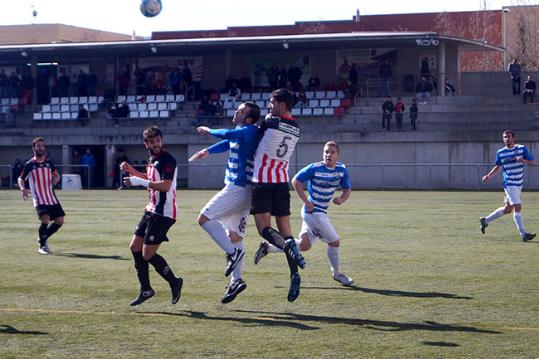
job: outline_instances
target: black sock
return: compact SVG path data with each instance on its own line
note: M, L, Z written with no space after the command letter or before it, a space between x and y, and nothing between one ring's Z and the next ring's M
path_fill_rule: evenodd
M42 222L38 230L39 241L40 247L42 247L46 244L47 236L47 227L48 225Z
M298 271L298 267L295 261L293 260L285 253L290 270L291 276L295 273L299 272ZM290 237L286 237L285 240L290 240L288 239L294 240L292 236L288 236Z
M281 249L283 249L285 240L281 234L277 231L271 227L265 227L262 231L262 235L264 239L265 239L270 243Z
M51 222L47 228L46 235L47 239L48 238L58 230L58 229L62 226L56 223L52 222L52 224Z
M171 269L168 265L166 261L163 257L156 253L148 261L156 270L169 284L173 284L176 280L176 278L173 273Z
M143 259L142 250L138 252L133 252L132 254L134 259L136 272L139 281L141 286L141 291L147 291L151 289L149 277L148 262Z

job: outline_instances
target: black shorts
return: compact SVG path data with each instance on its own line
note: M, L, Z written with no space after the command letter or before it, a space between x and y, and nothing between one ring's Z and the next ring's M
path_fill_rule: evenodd
M281 217L290 215L290 192L288 183L255 183L253 186L252 202L251 207L251 214L269 213L273 216Z
M152 212L145 212L137 226L134 233L137 236L144 238L144 244L152 245L156 245L168 240L167 233L169 229L175 222L175 220L171 218L162 216Z
M54 205L39 205L36 207L36 211L39 219L41 219L43 215L48 215L51 220L53 220L60 217L64 217L65 216L65 212L64 212L62 207L59 203Z

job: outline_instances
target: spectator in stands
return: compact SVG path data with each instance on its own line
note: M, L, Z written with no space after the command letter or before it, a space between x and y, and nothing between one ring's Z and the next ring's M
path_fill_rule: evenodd
M95 96L97 92L97 88L98 80L96 73L91 69L88 75L87 84L88 82L88 91L87 91L89 96Z
M423 58L420 64L420 76L425 78L428 79L430 78L430 68L429 61L428 57L423 57Z
M357 67L355 63L352 63L349 73L348 79L351 84L352 87L358 87L358 74Z
M136 87L137 95L145 95L147 94L146 85L146 73L143 68L139 67L138 66L134 73L134 75L136 79Z
M409 109L409 116L411 123L412 130L416 131L416 121L418 117L418 109L415 98L412 98L412 103Z
M93 182L94 170L96 165L96 161L94 156L91 151L91 149L87 148L84 154L81 159L81 165L84 165L83 170L82 182L83 182L85 187L90 188L93 186Z
M252 87L252 83L250 78L247 76L245 75L241 77L238 82L238 87L242 93L252 92L251 91Z
M513 95L517 95L521 94L521 69L522 71L521 65L516 58L515 58L511 64L509 66L508 71L512 80L512 87Z
M216 101L212 101L213 111L213 115L216 116L223 116L223 108L221 102L218 100L214 100Z
M398 97L396 103L394 107L396 120L396 124L397 130L402 131L403 115L405 110L405 106L402 101L402 97Z
M304 91L300 91L295 93L294 94L294 102L293 107L298 108L302 108L307 107L307 100L308 102L306 95Z
M169 76L169 80L168 80L170 88L171 88L174 95L180 94L181 92L181 85L182 81L181 72L178 66L174 66L176 67L170 72Z
M338 69L338 73L340 81L341 82L347 82L349 79L349 73L351 66L349 65L347 60L345 59Z
M129 112L130 110L128 105L126 102L122 102L118 107L116 111L116 118L126 118L129 116Z
M21 83L20 79L17 74L13 71L12 71L8 79L8 87L9 97L14 98L18 98L20 94L20 87Z
M61 69L60 67L60 75L57 81L58 96L61 97L65 97L69 96L69 89L71 85L71 81L69 77L66 73L66 69L62 67Z
M302 71L298 66L294 64L289 67L287 74L288 80L291 84L294 91L299 91L299 90L302 86L300 81L302 76Z
M77 119L79 120L82 127L85 127L90 118L89 112L87 110L82 103L81 105L80 103L79 107Z
M448 96L454 96L456 92L455 86L451 84L448 80L449 79L445 79L444 83L444 87L445 95Z
M392 116L392 114L394 110L394 106L389 95L387 98L382 105L383 114L382 119L382 129L387 129L387 131L390 131L390 124Z
M241 98L241 90L237 87L236 82L233 82L228 92L228 96L232 99L239 101Z
M312 74L308 81L308 86L307 84L306 90L311 91L316 91L320 88L321 82L319 77L315 74Z
M24 73L22 77L22 82L21 80L23 95L22 93L23 99L23 103L26 104L32 104L33 102L33 97L32 99L34 87L34 79L30 73Z
M0 98L7 98L8 96L8 78L6 74L4 69L0 69Z
M416 97L418 101L419 104L423 105L427 104L430 97L432 90L433 92L433 87L430 81L428 81L426 77L422 76L420 81L417 83L416 88Z
M274 62L270 68L266 71L266 74L269 86L271 91L272 91L278 88L278 76L279 70L277 64Z
M130 66L127 63L124 68L120 71L120 73L118 77L118 86L119 94L122 95L127 95L128 91L129 85L131 78Z
M119 155L120 156L115 159L113 168L112 173L112 187L114 188L118 188L120 187L122 183L121 174L120 165L123 161L128 163L129 161L123 149L119 149Z
M279 88L283 88L286 87L288 80L288 72L284 64L283 65L282 63L281 68L278 72L278 86Z
M87 96L88 80L88 76L84 71L83 69L80 69L79 72L77 79L78 91L78 96Z
M188 91L191 86L193 79L192 72L189 66L187 61L184 61L184 66L182 70L182 89L187 98L192 100L193 100L192 95L191 97L187 97L189 95Z
M379 96L381 97L385 96L389 96L389 82L392 76L392 67L388 59L385 59L383 63L380 65L379 70L380 83Z
M532 80L532 77L533 76L529 75L526 82L524 86L524 90L522 91L523 95L523 103L526 104L528 96L530 99L530 103L534 103L534 98L536 90L536 85L535 81Z
M22 161L18 158L17 158L12 166L11 170L12 172L12 184L13 186L17 186L17 182L18 178L21 174L23 168Z

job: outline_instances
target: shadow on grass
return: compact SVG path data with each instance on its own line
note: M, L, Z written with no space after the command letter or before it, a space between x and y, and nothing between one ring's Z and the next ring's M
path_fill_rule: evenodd
M209 316L204 312L186 311L182 313L158 312L157 313L162 315L177 316L214 321L227 321L251 325L277 327L286 327L301 330L319 330L320 327L311 326L295 322L290 319L284 318L250 318L218 316ZM155 312L139 312L142 314L155 314Z
M115 255L107 256L91 254L79 253L52 253L52 255L59 256L75 258L92 259L102 259L123 260L129 260L131 259L120 257L122 256Z
M427 346L431 346L448 347L460 347L460 345L456 343L447 342L443 342L437 341L439 342L429 341L423 341L422 344Z
M384 331L426 330L444 332L465 332L487 334L501 334L501 332L473 327L439 323L432 321L425 321L421 323L405 323L390 321L384 321L342 317L308 315L288 313L265 312L242 310L233 310L239 313L250 313L279 320L291 320L308 321L330 324L343 324L357 326L361 326L370 329Z
M21 331L17 329L14 327L7 325L0 325L0 334L13 334L20 335L18 334L27 335L48 335L48 333L47 332L35 331Z
M370 288L355 286L348 286L326 287L316 287L302 286L302 289L312 289L335 290L345 290L360 291L365 293L369 293L390 296L414 297L419 298L436 298L459 299L470 300L474 297L466 296L461 296L454 294L450 293L436 292L423 292L405 291L385 289L380 289Z

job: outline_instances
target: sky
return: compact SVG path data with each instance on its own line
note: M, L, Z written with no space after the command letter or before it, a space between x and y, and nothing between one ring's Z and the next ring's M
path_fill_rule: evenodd
M457 11L469 11L482 9L495 10L518 3L536 4L533 0L384 0L377 1L327 0L196 0L162 0L163 6L162 12L154 18L146 18L139 11L140 0L0 0L3 9L0 13L0 25L7 25L41 23L57 23L128 34L135 32L137 36L150 37L153 31L196 30L224 29L235 26L287 25L299 21L351 20L358 8L361 15L426 12ZM38 15L34 18L31 13L35 9Z

